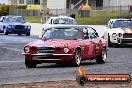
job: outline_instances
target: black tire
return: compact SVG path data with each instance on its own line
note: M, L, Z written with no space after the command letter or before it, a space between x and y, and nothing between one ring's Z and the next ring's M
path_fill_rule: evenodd
M107 56L107 50L103 49L101 53L100 52L100 56L96 58L96 60L97 64L101 64L106 62Z
M25 61L25 64L27 68L36 68L36 65L38 64L27 61Z
M73 57L72 65L76 67L79 67L81 63L81 51L78 49L76 49Z
M110 36L108 34L108 47L112 47L113 45L111 41L110 40Z
M121 46L118 44L113 44L113 45L115 48Z
M26 33L26 36L30 36L30 33Z
M76 76L76 80L79 85L84 86L85 85L87 81L86 77L82 76Z
M4 33L4 35L8 35L8 33L5 28Z
M18 36L21 36L21 33L18 33Z

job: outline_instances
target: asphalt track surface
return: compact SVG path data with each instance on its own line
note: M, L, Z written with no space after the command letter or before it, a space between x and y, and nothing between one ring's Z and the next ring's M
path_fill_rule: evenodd
M37 64L37 68L35 68L29 69L25 67L24 62L24 56L22 55L23 49L23 47L26 43L39 40L37 37L32 37L13 35L4 35L0 34L0 84L4 84L21 83L40 82L48 81L67 80L75 80L76 74L76 67L63 66L59 65L46 63L38 65ZM109 48L108 51L108 58L106 63L104 64L96 64L96 61L88 61L82 62L81 66L90 74L131 74L132 76L132 45L128 45L124 46Z

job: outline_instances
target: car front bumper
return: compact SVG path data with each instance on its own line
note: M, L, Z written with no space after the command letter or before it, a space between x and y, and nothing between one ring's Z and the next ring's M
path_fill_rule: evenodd
M119 38L117 39L118 43L119 44L123 44L128 43L132 43L132 38Z
M4 33L4 30L0 30L0 33Z
M30 33L30 29L7 29L8 34L9 33L13 33L18 34L19 33L23 34Z
M21 53L26 56L32 56L29 58L26 57L25 59L33 61L37 61L48 62L52 62L65 61L70 61L72 59L73 55L74 54L53 54L43 53L33 54L25 53Z

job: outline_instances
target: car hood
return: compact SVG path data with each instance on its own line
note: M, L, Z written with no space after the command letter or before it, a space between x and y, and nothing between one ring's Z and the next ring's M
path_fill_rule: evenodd
M4 24L5 26L14 25L21 25L26 26L24 25L28 26L30 24L23 22L5 22Z
M53 39L51 40L45 40L47 41L41 40L32 42L28 44L27 45L27 46L31 46L44 47L67 47L73 45L74 46L78 44L79 40L71 40L57 39Z
M112 28L113 33L132 33L132 28Z

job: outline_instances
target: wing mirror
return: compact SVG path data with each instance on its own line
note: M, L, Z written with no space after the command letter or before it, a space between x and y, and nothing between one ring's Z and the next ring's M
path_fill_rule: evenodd
M104 38L104 36L103 34L101 38Z
M95 35L98 37L99 37L98 33L96 31Z

